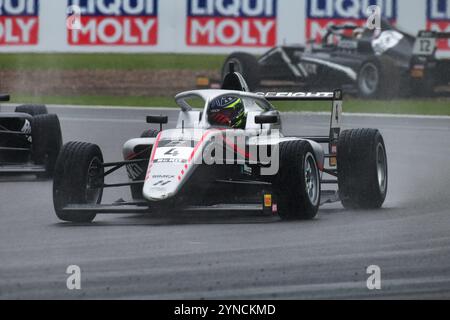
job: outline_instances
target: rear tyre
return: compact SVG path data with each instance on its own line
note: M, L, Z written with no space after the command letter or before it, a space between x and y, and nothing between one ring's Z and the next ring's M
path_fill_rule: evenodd
M226 75L229 71L229 64L231 61L234 65L234 70L242 75L246 82L250 90L250 91L254 91L260 84L259 71L259 65L256 57L250 54L242 52L237 52L231 54L226 60L222 68L222 81Z
M144 180L148 165L148 162L144 162L135 164L127 166L127 170L130 178L135 177L133 180ZM143 198L142 192L143 184L137 184L133 185L130 185L130 189L131 193L133 199L138 200L144 199ZM156 129L147 129L141 134L141 138L156 138L160 131ZM142 154L142 157L147 157L152 152L150 151ZM141 174L136 177L134 172L141 172ZM136 158L141 158L140 156ZM133 166L138 166L137 168Z
M53 200L55 212L59 219L65 221L81 223L91 222L95 217L96 213L86 213L82 211L76 211L66 212L61 209L70 204L100 204L102 199L104 178L102 175L104 173L102 152L97 145L83 142L70 142L64 145L58 158L55 169L53 188Z
M373 61L368 61L363 64L360 69L358 73L357 80L357 86L358 92L360 97L365 98L374 98L378 96L380 92L381 84L380 86L381 78L381 71L378 64Z
M388 173L386 151L383 138L377 129L353 129L343 131L340 135L337 147L337 159L338 179L339 195L342 203L345 208L362 208L369 209L381 207L385 199L387 191Z
M32 116L40 115L44 114L48 114L48 111L45 105L25 104L27 105L22 105L18 106L15 108L15 112L22 113L26 113Z
M359 70L357 78L357 85L358 93L361 98L373 99L375 98L386 99L401 96L407 90L408 85L401 73L398 66L390 58L385 58L379 61L368 61L364 62Z
M41 114L33 117L31 121L32 151L32 159L35 164L44 165L46 169L45 174L41 177L51 177L53 174L57 157L61 148L62 142L62 137L59 119L55 114Z
M295 141L282 142L279 146L280 164L279 170L274 179L273 184L277 200L278 213L282 219L312 219L316 216L320 202L320 176L316 158L313 150L310 144L306 141L295 140Z

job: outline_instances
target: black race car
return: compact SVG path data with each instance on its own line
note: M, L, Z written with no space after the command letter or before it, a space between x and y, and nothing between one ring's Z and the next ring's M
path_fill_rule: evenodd
M440 56L437 50L437 41L440 39L450 39L450 32L419 31L414 47L410 66L411 80L411 84L413 92L417 92L423 95L433 95L438 87L447 87L450 83L450 57Z
M55 114L48 114L46 106L42 105L22 105L16 107L14 112L0 112L0 175L17 174L35 174L41 178L53 176L56 159L62 144L62 138L59 120ZM4 95L0 94L0 101L9 101L9 95Z
M252 91L268 80L276 84L279 80L292 82L306 90L320 90L331 87L342 87L347 92L353 92L364 98L383 97L395 95L401 92L406 92L405 88L409 88L409 69L415 37L403 32L391 25L386 20L382 20L381 30L371 30L352 25L330 26L321 43L317 44L310 40L307 45L280 46L273 48L259 57L243 52L232 53L226 60L222 69L222 79L228 71L228 65L232 62L238 72L242 73L249 85Z

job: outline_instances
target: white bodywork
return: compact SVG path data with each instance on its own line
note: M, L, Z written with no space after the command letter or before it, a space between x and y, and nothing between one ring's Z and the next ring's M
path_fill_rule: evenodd
M228 149L236 150L236 145L230 142L230 137L240 137L245 140L246 146L267 145L276 145L283 141L294 140L305 140L297 137L284 137L281 132L281 123L259 125L255 123L255 116L265 112L277 113L266 99L259 95L247 92L227 90L197 90L180 93L174 98L181 109L175 129L168 129L160 132L156 138L138 138L127 141L124 146L124 158L128 160L133 153L136 146L141 145L153 146L143 189L143 197L150 201L158 201L167 199L176 195L194 172L196 167L202 164L203 153L207 151L213 141L223 141ZM247 113L247 120L245 130L241 129L218 128L210 125L207 118L207 108L212 100L223 95L233 95L242 99ZM317 142L308 140L315 152L319 168L323 168L324 158L324 152L322 146ZM200 98L204 103L203 110L193 110L187 101L193 98ZM237 158L234 163L245 163L245 156L241 159Z

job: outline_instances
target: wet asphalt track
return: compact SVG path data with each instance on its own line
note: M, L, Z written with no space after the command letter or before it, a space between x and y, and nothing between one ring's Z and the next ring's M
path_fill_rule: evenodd
M385 137L389 166L389 189L384 208L377 211L344 211L340 204L327 205L321 208L317 219L305 222L283 222L270 218L240 215L208 214L172 217L112 216L98 216L92 225L76 225L59 222L53 212L50 181L37 181L27 178L3 178L0 184L0 299L85 298L147 298L151 299L212 298L450 298L450 118L436 119L392 118L347 116L344 127L379 127ZM99 143L107 160L120 159L122 142L146 129L144 110L125 109L49 108L60 115L65 141L81 140ZM285 134L315 134L327 132L328 117L320 115L289 115L284 117ZM80 265L82 272L82 289L69 291L66 287L66 267L73 264ZM373 264L381 267L382 290L366 289L366 267ZM106 193L106 198L112 200L129 195L127 188ZM172 127L177 113L173 110L169 114ZM114 181L126 178L123 171Z

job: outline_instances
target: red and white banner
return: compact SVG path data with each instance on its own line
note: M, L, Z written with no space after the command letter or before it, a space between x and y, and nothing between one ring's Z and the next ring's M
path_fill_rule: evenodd
M450 0L427 0L427 29L430 30L442 32L450 32ZM438 49L443 50L450 51L450 40L440 39L442 40L438 40Z
M157 0L112 0L108 1L88 0L68 0L68 6L76 6L80 8L79 17L80 27L77 29L68 29L68 43L71 45L116 45L123 46L128 45L151 46L157 44L157 32L158 28L157 7Z
M38 44L39 24L39 0L2 0L0 3L0 46L33 46Z
M419 30L428 29L443 31L450 31L450 0L0 0L0 52L166 52L189 53L216 53L227 54L233 51L241 50L254 53L261 53L276 45L297 43L301 44L310 39L320 40L330 24L349 24L362 25L366 23L369 5L376 5L380 7L382 16L415 36ZM68 28L68 20L79 17L70 6L77 6L79 12L80 29ZM450 43L443 39L439 44L440 51L450 56Z
M381 10L381 16L387 19L392 23L395 24L397 20L397 0L348 0L344 1L324 0L307 0L306 34L305 39L313 39L318 43L326 33L327 29L330 25L340 25L347 24L352 25L363 26L367 23L368 15L367 10L369 6L374 5L379 6Z
M187 12L186 43L190 46L232 46L255 47L268 47L276 45L277 17L277 0L187 0Z

